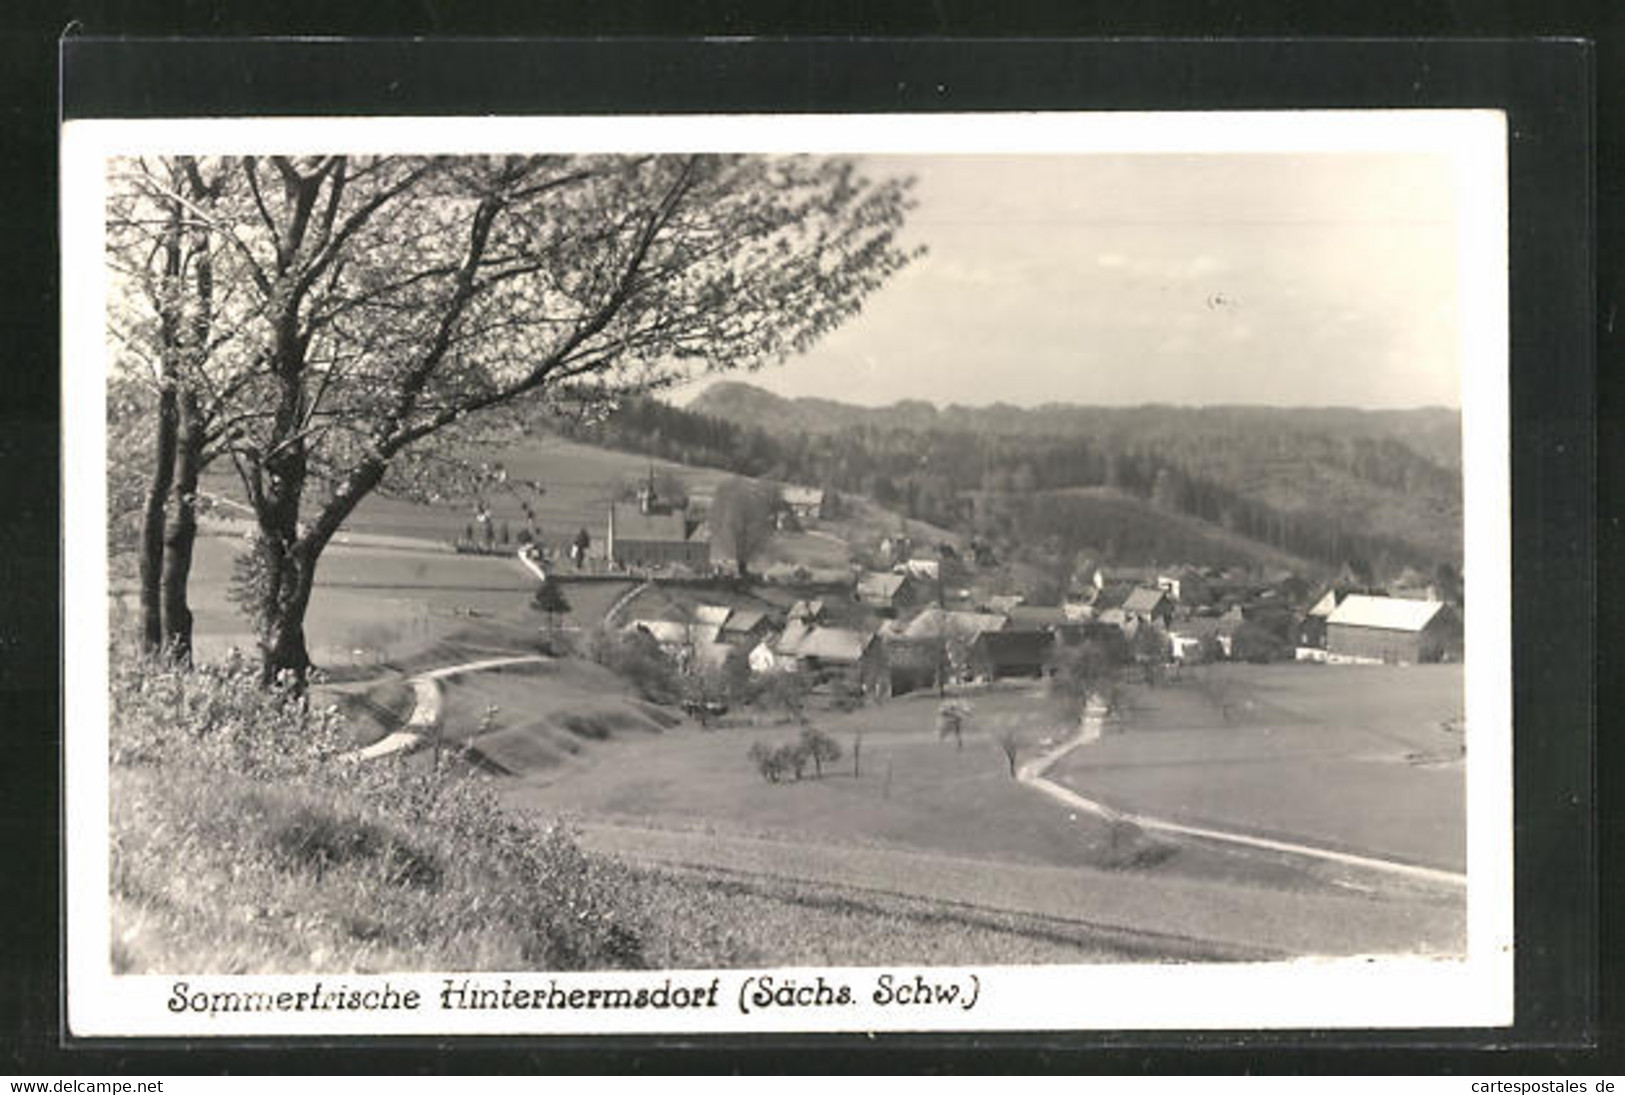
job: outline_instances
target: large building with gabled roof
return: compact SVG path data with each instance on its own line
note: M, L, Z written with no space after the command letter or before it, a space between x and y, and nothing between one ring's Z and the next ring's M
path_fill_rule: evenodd
M1442 602L1350 594L1326 618L1326 646L1328 662L1410 664L1460 659L1462 647L1461 620L1454 610Z
M612 503L609 509L606 552L612 562L628 569L679 566L702 572L710 568L710 544L700 533L700 523L689 518L686 508L664 504L656 495L651 475L651 481L639 489L637 503Z

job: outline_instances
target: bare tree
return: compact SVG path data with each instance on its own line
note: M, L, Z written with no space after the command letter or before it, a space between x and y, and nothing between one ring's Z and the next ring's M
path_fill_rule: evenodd
M1017 762L1022 743L1018 728L1014 724L1004 723L994 727L993 736L1001 751L1006 758L1009 774L1014 779L1017 775Z
M778 503L777 492L767 485L735 476L719 484L714 496L709 517L713 547L721 557L734 560L737 573L742 578L748 575L749 563L760 554L774 535L774 515Z
M939 704L936 715L936 720L939 739L951 737L956 741L956 750L963 750L963 733L973 714L973 706L966 700L952 699Z
M1050 700L1064 718L1074 723L1082 718L1091 700L1105 701L1110 707L1115 687L1117 671L1107 650L1095 641L1072 644L1057 643L1048 668L1047 687Z
M189 661L193 639L188 587L198 523L200 474L227 446L238 421L229 411L255 365L240 343L232 311L239 293L215 275L220 243L210 218L227 193L228 173L222 162L181 156L159 161L119 161L107 211L106 246L111 298L106 327L113 350L109 437L119 456L109 462L110 501L127 508L116 517L128 517L131 480L146 474L137 540L142 646Z
M253 363L235 396L229 452L255 518L262 678L288 673L302 686L309 663L304 624L321 553L361 500L377 490L433 492L452 452L489 438L488 430L528 403L586 415L608 414L629 394L659 389L704 372L756 367L802 351L846 319L910 257L894 240L910 204L905 180L865 181L849 161L809 157L617 156L459 157L248 156L220 161L230 181L211 205L197 202L174 177L164 195L211 235L212 278L242 290L230 327Z

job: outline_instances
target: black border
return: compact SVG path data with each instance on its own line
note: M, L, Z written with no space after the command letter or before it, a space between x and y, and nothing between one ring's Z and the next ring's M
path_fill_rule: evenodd
M232 1068L290 1071L662 1068L953 1070L1088 1068L1101 1071L1437 1069L1442 1049L1523 1049L1522 1055L1458 1056L1472 1070L1566 1070L1593 1057L1597 971L1618 949L1597 946L1591 735L1595 678L1595 384L1592 355L1593 51L1584 43L1557 41L894 41L679 42L662 40L281 42L126 41L70 37L65 44L63 115L546 113L745 110L1187 109L1381 106L1499 106L1509 110L1512 223L1514 577L1519 905L1519 1023L1510 1031L1236 1034L1177 1038L1141 1035L736 1037L703 1040L700 1054L680 1049L697 1039L463 1040L455 1057L423 1040L381 1039L370 1048L230 1049L220 1043L182 1044L57 1044L55 970L27 966L29 932L0 932L0 977L18 972L20 1066L32 1059L55 1070L209 1072ZM56 893L55 849L19 839L23 826L55 817L51 762L1 807L8 858L21 849L24 884L40 895ZM33 659L6 660L6 690L54 730L56 706L37 644ZM54 457L54 434L36 418L7 413L6 443ZM55 412L48 367L28 380L6 371L4 396ZM33 541L17 552L43 580L53 558ZM37 488L21 525L50 516ZM29 926L56 910L40 901ZM55 492L55 478L42 474L33 485ZM32 945L55 941L54 923Z

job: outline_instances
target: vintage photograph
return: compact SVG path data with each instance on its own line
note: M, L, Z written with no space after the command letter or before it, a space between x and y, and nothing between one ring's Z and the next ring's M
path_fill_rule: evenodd
M791 126L757 145L678 129L460 148L453 122L393 147L173 124L160 138L88 143L66 410L87 438L70 520L87 643L102 652L69 684L74 970L155 988L135 1024L318 1011L415 985L426 1010L542 1022L566 1004L567 974L637 973L570 1007L929 1027L1030 1018L1052 992L1018 1007L1000 976L1314 978L1393 962L1470 996L1510 970L1510 727L1505 702L1504 181L1498 115L1319 128L1185 122L1103 139L1033 116L960 127L961 141ZM1204 1015L1135 995L1125 1022Z

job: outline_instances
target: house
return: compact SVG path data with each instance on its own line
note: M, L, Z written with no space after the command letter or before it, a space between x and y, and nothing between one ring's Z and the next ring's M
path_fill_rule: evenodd
M855 599L865 604L894 611L918 603L918 586L909 575L879 572L864 572L857 580L854 590Z
M1026 597L1022 594L997 594L986 597L982 606L988 613L1008 614L1010 610L1024 603Z
M696 644L686 650L685 656L680 663L680 668L689 671L699 671L720 672L724 667L728 658L739 647L723 642L706 642Z
M1009 621L1002 615L927 607L919 613L902 632L904 638L915 641L936 641L944 637L970 643L981 632L1003 630Z
M935 558L915 558L905 559L893 567L893 573L904 574L915 580L928 586L932 586L942 578L942 560Z
M692 647L718 641L717 627L703 623L688 623L657 619L636 619L627 623L623 630L637 630L647 634L671 656L679 656Z
M843 676L867 695L880 699L891 694L889 667L885 645L877 636L843 628L792 625L774 641L758 645L751 655L752 669L761 664L767 668L758 671L798 669L824 677ZM766 646L766 653L758 654Z
M667 506L657 498L652 480L639 488L637 503L612 503L609 509L606 554L611 562L627 569L681 566L697 571L706 571L710 564L710 547L708 539L699 534L701 523L689 518L686 507Z
M1313 618L1317 618L1323 621L1333 613L1347 593L1335 588L1328 588L1322 596L1309 608L1307 615Z
M1053 629L1066 626L1074 622L1061 606L1039 606L1019 605L1012 607L1006 614L1011 630L1036 630Z
M1088 603L1067 601L1060 607L1070 623L1083 623L1094 619L1096 614L1094 606Z
M945 678L941 683L946 684L959 678L965 670L961 656L933 641L895 637L884 638L894 696L937 686L939 674Z
M1153 567L1112 567L1100 566L1095 569L1093 576L1093 585L1100 590L1104 590L1110 585L1155 586L1158 578L1158 570Z
M719 628L718 639L724 643L749 649L775 631L773 619L768 612L754 609L734 609Z
M1459 659L1462 649L1461 620L1456 613L1441 602L1349 594L1326 619L1327 662L1349 664L1411 664Z
M1134 589L1121 605L1123 611L1128 617L1142 621L1156 620L1166 625L1173 612L1173 604L1166 592L1154 586L1141 586Z
M971 645L968 660L971 675L978 680L994 680L1015 677L1041 677L1054 649L1055 637L1051 632L1043 630L1005 630L982 632Z
M1228 628L1216 617L1193 617L1171 624L1168 630L1170 654L1174 661L1184 663L1198 663L1211 660L1216 656L1228 656L1229 646Z
M1238 630L1247 622L1241 611L1237 609L1218 616L1195 616L1174 621L1167 628L1171 655L1177 661L1198 661L1211 660L1215 655L1226 658L1233 656L1233 639Z
M823 621L826 615L824 602L820 599L797 600L787 612L787 620L792 621L803 621L813 623L818 623Z
M700 604L691 609L694 622L720 627L724 624L733 610L730 606L722 605Z
M799 486L786 486L781 489L780 496L784 505L797 519L802 521L819 519L824 516L825 492L821 489Z
M1207 580L1199 571L1190 567L1186 567L1160 573L1156 580L1157 587L1165 592L1173 600L1183 605L1200 605L1208 603L1211 595Z
M1130 583L1112 582L1100 587L1089 587L1094 591L1090 604L1098 612L1113 609L1120 609L1137 587Z

